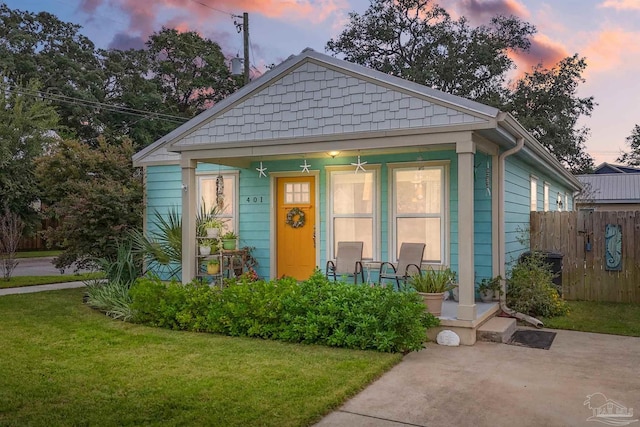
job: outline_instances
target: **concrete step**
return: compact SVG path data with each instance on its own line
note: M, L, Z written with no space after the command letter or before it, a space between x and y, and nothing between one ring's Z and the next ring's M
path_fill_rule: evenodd
M503 317L493 317L486 322L477 329L477 340L480 341L496 342L501 343L507 343L515 332L517 327L516 319Z

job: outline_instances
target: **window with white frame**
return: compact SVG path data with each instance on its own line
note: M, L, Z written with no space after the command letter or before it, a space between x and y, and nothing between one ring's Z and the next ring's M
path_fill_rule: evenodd
M557 193L557 198L556 203L558 212L559 211L563 211L565 207L564 203L564 199L562 194L560 192Z
M426 243L424 261L437 264L445 263L446 226L445 211L446 213L447 188L445 180L446 174L446 164L425 164L391 166L391 174L393 198L392 205L392 233L396 260L402 243Z
M530 176L530 210L533 211L537 211L537 182L538 178L534 176Z
M567 193L565 193L564 196L564 209L567 211L569 211L569 201Z
M363 259L374 259L378 246L377 215L378 169L370 164L365 172L354 173L353 168L345 169L328 169L330 195L328 227L332 245L332 252L331 257L335 258L337 250L337 243L341 241L363 241Z
M545 182L544 184L543 197L543 202L544 212L549 211L549 194L550 188L549 184Z
M223 228L226 231L237 231L237 214L238 204L237 191L238 173L224 173L220 175L216 174L202 174L197 176L198 188L198 207L199 211L203 206L208 210L215 206L223 206L218 215L224 223ZM222 177L222 186L220 183L219 177Z

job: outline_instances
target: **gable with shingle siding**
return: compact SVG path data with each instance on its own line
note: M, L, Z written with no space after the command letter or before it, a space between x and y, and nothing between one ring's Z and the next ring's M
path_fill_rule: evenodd
M243 100L218 114L174 143L174 147L186 147L204 144L259 140L267 140L325 136L348 133L389 131L487 122L486 118L435 103L428 99L401 91L382 84L377 84L309 61Z

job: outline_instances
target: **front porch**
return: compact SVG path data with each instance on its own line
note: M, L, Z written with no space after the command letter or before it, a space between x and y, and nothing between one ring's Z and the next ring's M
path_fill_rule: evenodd
M438 333L443 330L451 330L460 336L461 345L474 345L477 339L477 329L493 317L499 312L499 304L497 301L488 303L480 302L475 302L476 316L475 320L462 320L457 317L459 303L454 301L443 301L442 313L439 317L440 321L440 326L428 330L427 335L430 340L435 341Z

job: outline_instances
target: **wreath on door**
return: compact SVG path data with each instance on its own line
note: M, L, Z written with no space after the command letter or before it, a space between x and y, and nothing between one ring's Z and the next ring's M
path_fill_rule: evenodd
M300 228L304 226L306 221L305 214L300 208L294 207L287 214L285 223L293 228Z

